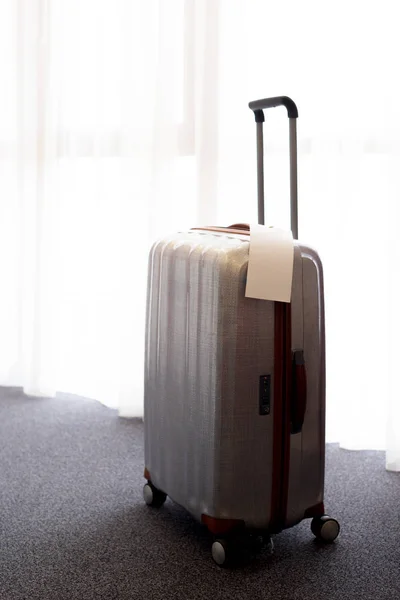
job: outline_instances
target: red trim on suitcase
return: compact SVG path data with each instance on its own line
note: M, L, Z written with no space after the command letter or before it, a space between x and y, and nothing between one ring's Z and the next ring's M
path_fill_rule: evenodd
M191 228L191 231L201 231L218 233L243 235L250 236L250 231L248 227L245 229L246 226L243 224L236 224L238 225L227 227L209 226L203 227L199 227Z
M229 519L223 519L212 517L205 514L201 514L201 520L202 524L206 525L208 529L212 534L217 535L224 535L238 529L242 528L245 524L243 520Z
M283 530L286 518L288 495L290 452L290 402L292 365L291 354L291 308L290 304L275 302L274 380L273 403L274 418L273 429L273 464L270 531L276 533Z
M281 497L280 508L280 526L283 528L286 522L288 500L289 482L291 436L291 416L290 412L291 408L292 382L292 360L291 337L291 304L284 304L285 318L285 327L284 348L285 356L284 363L285 367L283 390L283 429L282 450L283 454L282 465Z
M271 511L270 528L272 532L279 528L279 523L280 489L282 466L282 430L283 424L282 420L283 374L283 349L284 327L284 304L276 301L275 305L274 328L274 373L273 396L273 458Z
M322 502L320 503L307 509L304 514L304 519L309 518L320 517L325 515L325 510L324 503Z

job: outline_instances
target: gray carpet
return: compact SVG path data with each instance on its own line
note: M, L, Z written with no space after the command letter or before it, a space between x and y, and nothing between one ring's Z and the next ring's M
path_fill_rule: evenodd
M17 389L0 389L0 596L1 600L114 600L143 599L149 600L244 599L302 600L323 599L400 599L400 476L384 472L384 454L376 452L352 453L328 446L326 501L329 511L340 520L342 527L341 539L333 546L321 547L313 539L307 522L275 537L275 553L261 555L236 570L220 570L211 560L209 535L179 507L168 501L160 511L145 507L141 497L143 462L143 428L140 421L119 419L114 412L94 402L64 395L55 400L25 398Z

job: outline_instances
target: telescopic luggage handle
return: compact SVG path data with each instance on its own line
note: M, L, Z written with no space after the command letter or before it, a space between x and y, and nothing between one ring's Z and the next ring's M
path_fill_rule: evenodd
M258 218L259 224L265 224L264 182L264 162L263 135L264 109L280 106L286 107L288 113L289 123L290 165L290 191L291 213L291 228L294 239L298 239L298 200L297 177L297 143L296 120L298 117L298 111L296 105L293 100L286 96L280 96L278 97L268 98L254 101L249 103L250 110L253 110L257 127L257 170L258 192Z

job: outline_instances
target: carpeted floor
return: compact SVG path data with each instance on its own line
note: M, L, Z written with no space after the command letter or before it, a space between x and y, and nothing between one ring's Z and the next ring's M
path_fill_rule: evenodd
M220 570L211 560L209 535L179 507L168 501L161 510L148 509L142 502L143 428L140 420L120 420L114 412L95 402L64 395L55 400L26 398L16 389L0 389L0 600L120 600L271 599L275 600L352 599L396 600L400 598L400 476L384 472L384 454L376 452L352 453L328 446L326 500L329 512L340 520L342 527L341 539L333 546L321 547L314 541L307 522L275 537L275 553L261 555L236 570Z

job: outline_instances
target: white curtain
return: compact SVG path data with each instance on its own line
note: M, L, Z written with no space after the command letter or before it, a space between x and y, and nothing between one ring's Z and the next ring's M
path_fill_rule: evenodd
M2 262L0 365L0 384L24 386L26 393L51 395L60 390L95 398L129 416L142 414L143 345L147 254L150 243L162 234L199 224L256 221L255 126L247 101L262 97L285 94L292 96L299 106L299 239L318 248L325 267L327 341L327 438L345 447L386 449L388 469L400 470L400 420L397 349L400 327L397 306L400 141L397 64L400 49L395 1L291 0L286 3L245 0L2 0L0 7L0 69L3 84L0 99L0 243ZM270 224L288 226L288 140L286 112L276 109L265 116L267 220Z

